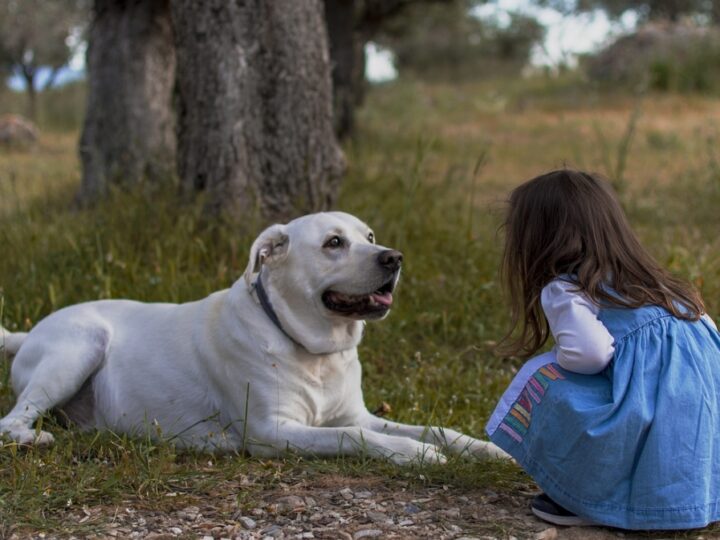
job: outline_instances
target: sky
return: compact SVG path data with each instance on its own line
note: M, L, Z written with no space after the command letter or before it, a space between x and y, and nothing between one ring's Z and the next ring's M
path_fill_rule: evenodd
M536 17L547 29L545 42L533 50L531 64L538 66L556 66L563 62L573 66L576 54L595 50L615 35L632 30L635 26L637 21L633 13L629 13L618 22L612 22L601 12L597 12L574 16L564 16L553 9L537 7L528 0L494 0L475 9L477 16L484 18L496 18L500 24L506 24L510 19L508 13L516 11ZM367 58L366 74L369 80L379 82L393 79L398 75L392 63L392 53L369 42L366 48ZM69 65L57 77L56 84L60 84L84 77L84 63L85 47L81 44ZM24 89L23 79L15 75L9 81L9 85L16 90ZM49 74L49 70L40 70L38 83L41 87ZM78 39L72 35L71 40Z

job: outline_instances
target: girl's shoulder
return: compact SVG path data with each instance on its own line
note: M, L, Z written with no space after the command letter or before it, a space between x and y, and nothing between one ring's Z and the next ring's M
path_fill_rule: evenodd
M599 310L599 306L590 299L575 280L570 276L559 276L544 286L541 292L541 304L545 312L558 310L570 305L586 307L591 311L597 314Z
M541 295L541 300L559 298L571 296L577 296L587 298L587 296L576 280L574 280L572 276L561 275L553 279L542 288Z

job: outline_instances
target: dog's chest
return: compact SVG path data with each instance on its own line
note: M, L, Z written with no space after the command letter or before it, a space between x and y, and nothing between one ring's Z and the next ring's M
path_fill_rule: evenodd
M302 368L304 383L301 387L300 396L307 414L306 422L311 425L319 426L332 424L338 417L345 416L356 400L355 395L360 389L360 374L356 356L345 353L338 353L322 359L315 359L304 364Z

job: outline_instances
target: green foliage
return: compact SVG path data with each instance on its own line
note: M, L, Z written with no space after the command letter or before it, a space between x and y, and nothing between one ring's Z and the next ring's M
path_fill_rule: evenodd
M35 100L36 76L40 67L46 67L52 70L50 81L44 85L48 88L60 68L68 63L74 51L70 44L70 38L74 33L78 39L84 30L89 12L89 0L1 0L0 5L0 75L16 74L22 77L26 85L29 98L27 113L32 119L36 120L36 105Z
M672 92L685 92L720 93L720 28L685 25L658 25L643 27L636 33L621 38L587 62L589 75L595 80L628 88L647 88L655 91Z
M438 4L418 3L409 5L402 14L384 23L379 34L373 39L392 50L395 55L397 67L401 73L410 73L428 80L467 79L476 79L499 75L516 74L526 65L533 45L541 41L544 35L544 28L533 18L517 13L511 14L510 24L504 27L492 19L481 19L473 15L472 8L477 2L465 0L455 0Z
M630 10L634 12L642 19L649 20L668 20L677 21L681 16L700 15L713 18L719 14L713 0L536 0L538 4L552 7L566 13L575 12L591 12L597 10L603 10L610 18L618 18Z

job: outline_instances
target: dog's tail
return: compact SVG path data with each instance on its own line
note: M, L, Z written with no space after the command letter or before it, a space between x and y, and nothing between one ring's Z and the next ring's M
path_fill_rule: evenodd
M26 338L28 334L20 332L16 333L12 333L0 326L0 353L4 352L13 357L19 350Z

